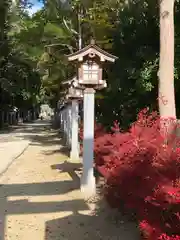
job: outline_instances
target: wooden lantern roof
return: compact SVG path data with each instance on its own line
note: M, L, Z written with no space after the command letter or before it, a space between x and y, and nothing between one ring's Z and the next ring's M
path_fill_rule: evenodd
M96 45L94 40L91 40L91 43L87 46L80 50L67 56L69 61L74 61L78 60L79 61L83 61L83 58L88 55L91 54L91 55L93 54L99 57L101 62L109 61L110 62L115 62L116 58L117 59L119 58L107 52L100 48Z

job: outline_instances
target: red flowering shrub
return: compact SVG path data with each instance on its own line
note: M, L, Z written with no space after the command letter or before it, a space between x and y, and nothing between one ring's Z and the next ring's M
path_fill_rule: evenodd
M138 120L133 124L128 133L122 133L118 127L117 123L115 123L115 128L113 133L106 133L102 130L102 134L98 133L95 140L95 162L97 166L102 165L108 171L106 187L106 196L108 201L112 206L117 207L123 202L126 207L134 210L140 222L140 229L142 230L144 238L150 240L180 240L180 157L180 150L175 146L179 140L174 135L166 145L165 140L160 130L160 120L156 112L149 115L145 109L138 116ZM173 118L171 121L174 122Z

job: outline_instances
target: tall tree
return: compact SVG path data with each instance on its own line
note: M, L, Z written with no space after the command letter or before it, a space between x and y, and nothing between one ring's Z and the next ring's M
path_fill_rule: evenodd
M159 4L160 8L160 52L159 75L159 104L160 116L163 118L176 118L176 113L174 83L174 6L175 0L160 0Z

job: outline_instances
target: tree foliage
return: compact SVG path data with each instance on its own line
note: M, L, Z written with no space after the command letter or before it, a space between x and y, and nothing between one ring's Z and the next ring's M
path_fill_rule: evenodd
M1 48L0 54L1 68L1 76L0 76L2 96L6 98L6 102L11 102L14 98L20 105L24 99L23 104L30 105L39 101L48 102L55 108L58 100L63 97L61 82L73 77L75 73L74 67L68 63L65 55L78 50L79 33L81 33L83 46L88 45L91 35L95 38L98 45L109 52L118 56L118 61L113 65L109 66L105 66L104 77L108 83L108 88L97 94L96 107L96 115L99 121L109 127L114 120L118 119L121 125L125 128L135 120L137 112L144 107L157 110L158 84L158 79L157 75L159 62L159 13L158 2L154 0L131 0L127 1L111 0L68 0L64 1L46 0L43 8L32 16L27 15L28 1L23 1L13 9L2 1L0 6ZM179 77L179 39L180 30L179 26L180 10L180 3L176 0L175 11L175 80L176 102L178 99L178 94L180 90ZM179 116L180 110L177 103L177 117Z
M29 40L32 33L29 29L33 29L34 26L30 26L29 21L30 18L24 10L27 3L23 2L8 1L4 1L4 5L2 6L1 11L4 12L3 19L1 17L1 39L0 62L0 82L1 100L0 104L1 110L6 110L10 109L14 106L19 108L28 110L37 105L39 101L39 90L41 83L39 75L36 70L36 63L35 54L32 54L33 49L28 43L27 39Z

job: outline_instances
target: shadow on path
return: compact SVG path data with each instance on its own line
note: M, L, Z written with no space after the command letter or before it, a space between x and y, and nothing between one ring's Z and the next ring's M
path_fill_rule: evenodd
M78 211L74 209L72 214L66 217L53 220L46 222L45 233L45 240L59 240L57 239L66 240L64 239L71 240L81 239L86 240L101 240L99 239L108 240L136 240L140 239L139 232L135 223L130 221L127 217L121 215L117 210L113 210L109 208L103 199L99 198L95 200L95 209L92 211L84 212ZM59 170L61 172L67 172L71 177L74 182L79 182L79 175L81 172L81 164L75 163L64 162L63 164L52 165L51 168L55 170Z
M6 184L0 185L0 236L2 240L7 239L5 238L6 228L6 221L7 223L6 217L9 216L22 214L21 215L35 214L44 213L54 213L64 211L71 212L75 210L77 211L82 210L87 210L88 207L83 200L79 199L74 199L62 202L58 201L48 202L41 202L29 201L28 197L33 196L45 196L50 195L48 196L56 195L65 194L79 188L79 183L74 181L60 181L56 182L45 182L41 183L19 184ZM18 200L12 200L14 199L21 198Z
M112 210L107 207L107 206L102 199L96 200L95 210L92 212L90 208L90 204L84 201L81 197L79 191L73 191L79 189L80 182L79 177L81 173L81 164L65 162L61 164L54 164L50 163L50 168L54 171L59 171L59 174L62 174L62 181L44 182L38 182L24 183L4 184L0 185L0 239L3 240L14 240L18 240L16 229L13 229L10 237L6 235L8 232L7 216L11 216L39 214L54 214L61 213L58 215L50 215L50 220L45 220L44 233L44 238L42 239L37 237L38 240L93 240L97 240L101 239L106 240L139 240L139 234L136 225L128 220L124 216L114 215ZM54 145L59 145L59 149L56 151L62 154L60 146L61 141L57 131L50 131L50 126L39 124L37 125L27 125L24 128L24 138L32 139L32 145L39 145L43 148L40 150L43 155L50 155L54 153L50 146ZM55 197L55 201L48 201L47 197L59 196L63 194L63 198L59 198L59 202ZM70 180L64 180L64 173L68 173L71 178ZM24 239L28 240L32 238L24 232ZM41 224L34 219L34 224ZM49 146L47 151L42 147ZM40 135L42 131L48 133ZM41 196L45 196L42 200Z
M24 124L20 126L15 131L17 139L30 140L32 146L37 146L37 145L45 147L57 145L57 148L52 150L44 151L44 154L47 155L61 154L65 155L69 158L70 153L69 149L66 147L64 142L62 139L60 134L58 130L52 129L52 123L49 121L43 121L39 120L33 123L25 124Z

